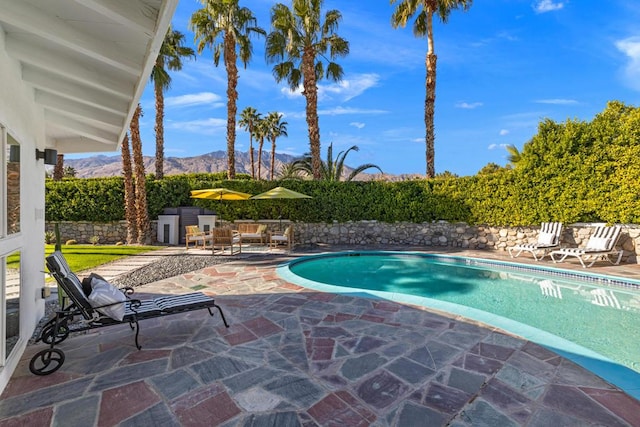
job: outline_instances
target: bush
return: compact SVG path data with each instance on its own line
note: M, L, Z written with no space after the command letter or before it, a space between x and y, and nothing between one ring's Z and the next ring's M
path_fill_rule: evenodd
M100 237L98 236L91 236L88 240L90 244L97 245L99 243Z
M69 239L71 240L67 240L65 244L68 245L76 245L77 243L78 242L74 239Z
M238 219L285 218L295 221L320 222L374 220L384 222L406 221L415 223L440 220L473 224L506 225L532 225L547 221L576 222L640 223L640 109L613 102L590 123L572 120L560 124L546 118L539 124L538 133L525 145L514 168L502 168L496 165L475 176L457 177L451 174L443 174L434 179L393 182L340 182L289 180L275 181L254 181L243 175L232 181L224 180L224 173L170 176L160 180L149 178L147 182L147 199L150 219L156 219L165 207L196 206L212 210L228 222ZM123 181L119 178L46 180L46 217L48 221L79 220L102 222L124 220ZM189 191L196 189L223 187L251 194L258 194L280 185L311 196L313 199L225 201L191 199Z
M53 244L55 241L55 233L51 231L46 231L45 234L45 244Z

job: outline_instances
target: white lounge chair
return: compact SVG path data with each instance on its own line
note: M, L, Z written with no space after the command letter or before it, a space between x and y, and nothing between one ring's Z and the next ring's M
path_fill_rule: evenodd
M561 222L546 222L541 224L541 228L536 243L521 244L508 248L509 255L513 258L518 256L525 251L531 253L536 261L538 261L542 259L552 250L559 247L563 225ZM514 256L514 251L517 251ZM539 253L541 256L537 257Z
M598 260L606 260L617 266L622 259L623 251L615 248L621 235L622 226L597 226L584 248L562 248L551 252L550 255L554 263L563 261L569 256L574 256L578 258L583 268L590 267ZM584 263L590 261L588 265ZM610 256L614 256L613 260Z

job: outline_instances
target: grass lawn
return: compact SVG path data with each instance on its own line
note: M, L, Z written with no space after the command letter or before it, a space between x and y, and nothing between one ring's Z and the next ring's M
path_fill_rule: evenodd
M91 269L106 263L135 254L161 249L159 246L143 246L89 245L62 245L61 249L72 271L78 272L84 270ZM19 254L15 254L7 257L7 268L18 268L19 264ZM54 251L55 245L45 245L45 255L48 255ZM46 271L45 267L42 271Z

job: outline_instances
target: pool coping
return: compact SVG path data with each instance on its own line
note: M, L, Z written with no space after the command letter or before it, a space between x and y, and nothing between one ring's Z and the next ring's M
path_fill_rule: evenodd
M539 344L594 373L636 399L640 400L640 373L618 363L594 351L553 334L511 319L467 306L430 298L394 292L366 290L326 284L303 278L292 273L288 266L311 259L340 256L352 256L356 254L372 254L415 255L451 261L464 261L466 265L478 266L487 265L523 272L530 271L566 278L585 280L595 284L620 287L629 287L640 290L640 281L596 274L577 272L555 268L534 266L516 263L451 255L433 254L415 251L381 251L353 250L318 254L300 257L281 264L276 267L276 273L282 278L297 285L319 291L358 297L390 300L395 302L419 306L459 316L498 328L532 342Z

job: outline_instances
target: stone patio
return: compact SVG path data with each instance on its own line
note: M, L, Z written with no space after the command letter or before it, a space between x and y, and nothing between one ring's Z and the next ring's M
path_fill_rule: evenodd
M570 361L542 347L493 328L420 308L387 301L310 291L278 278L274 267L298 254L275 253L241 257L226 263L137 288L138 297L198 290L215 296L231 326L225 329L218 315L211 318L205 310L141 322L141 351L136 350L131 329L125 324L73 335L58 346L67 354L63 368L49 376L36 377L27 370L31 355L44 347L42 343L28 347L20 365L0 399L0 426L113 426L197 426L208 425L235 426L557 426L640 426L640 402Z

